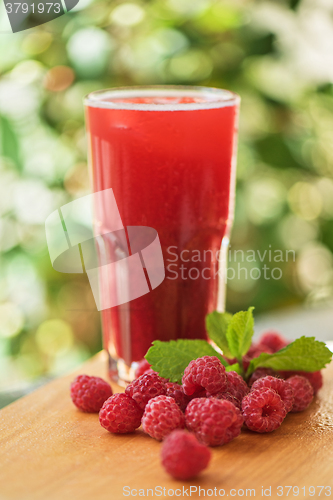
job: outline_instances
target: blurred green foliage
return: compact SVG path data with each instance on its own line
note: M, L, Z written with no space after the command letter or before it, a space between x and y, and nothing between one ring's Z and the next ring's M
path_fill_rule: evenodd
M292 0L176 0L124 1L82 0L73 11L49 23L13 35L0 34L0 361L1 385L12 385L26 379L57 374L81 361L101 347L99 317L85 276L59 274L52 269L46 246L44 224L46 217L60 205L89 192L82 98L90 91L115 86L146 84L192 84L228 88L242 96L238 164L237 205L231 243L231 268L278 267L282 273L281 279L244 279L245 271L228 282L228 309L233 311L255 305L258 312L299 302L324 300L332 295L333 260L333 51L333 6L330 1ZM263 262L238 262L233 253L235 249L267 251ZM295 250L295 257L281 262L269 262L268 250Z

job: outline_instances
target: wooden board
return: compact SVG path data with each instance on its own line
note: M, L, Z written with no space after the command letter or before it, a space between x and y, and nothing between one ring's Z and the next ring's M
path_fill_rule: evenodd
M289 414L280 429L271 434L261 435L245 431L236 439L227 445L213 449L213 459L208 469L197 479L187 483L175 481L166 474L159 463L160 443L147 436L140 430L133 434L120 436L110 434L101 427L96 414L84 414L74 408L69 396L69 386L73 374L54 381L0 411L0 500L115 500L132 497L136 492L138 497L170 498L173 492L180 497L185 498L203 498L203 489L199 497L199 487L206 490L206 497L218 498L225 490L225 497L250 498L250 489L255 489L255 497L265 498L261 491L271 487L271 498L287 498L287 485L300 487L297 497L290 491L288 498L319 498L319 486L331 487L333 498L333 365L325 371L325 385L308 410L300 414ZM106 358L103 352L74 372L106 376ZM329 498L329 488L322 490L320 498ZM310 495L314 490L308 487L316 487L315 496ZM116 391L122 390L114 385Z

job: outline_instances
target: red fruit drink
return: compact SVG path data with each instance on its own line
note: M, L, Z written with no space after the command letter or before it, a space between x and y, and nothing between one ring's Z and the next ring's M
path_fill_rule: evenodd
M178 338L205 339L205 315L215 309L224 310L225 257L233 214L234 199L236 131L239 102L238 96L225 90L193 87L136 87L92 93L86 99L87 126L91 156L93 192L112 188L124 226L150 226L158 232L163 254L166 274L163 282L149 293L127 303L102 311L104 345L113 358L128 366L143 358L152 342L157 339L165 341ZM108 226L108 213L106 209L100 224Z

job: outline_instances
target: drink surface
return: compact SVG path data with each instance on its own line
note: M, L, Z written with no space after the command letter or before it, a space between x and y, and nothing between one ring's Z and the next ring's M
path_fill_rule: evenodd
M106 102L121 103L145 104L158 105L160 104L165 105L192 104L199 103L215 102L211 100L207 101L207 98L196 96L198 97L186 96L147 96L145 97L133 97L121 98L105 99Z
M124 359L127 364L142 359L154 339L167 340L181 338L206 338L204 316L216 308L218 289L218 264L216 256L221 246L222 238L227 235L231 225L234 191L233 181L234 175L235 125L237 116L237 102L218 103L201 96L148 95L137 97L103 99L105 105L87 105L87 117L92 163L93 191L99 191L112 187L124 226L148 226L157 230L161 243L166 271L166 276L162 284L149 293L126 304L102 311L105 346L109 348L111 355ZM106 209L102 220L97 222L107 229L108 223L108 214ZM142 105L147 105L150 109L137 109ZM122 103L129 107L121 110ZM109 102L117 107L107 107Z

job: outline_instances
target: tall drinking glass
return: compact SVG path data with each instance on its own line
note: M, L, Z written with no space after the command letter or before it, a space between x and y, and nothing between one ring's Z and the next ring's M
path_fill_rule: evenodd
M100 282L102 298L126 288L132 269L126 262L137 257L148 286L147 291L132 300L107 307L110 303L106 300L106 306L101 308L104 346L110 355L110 376L130 381L137 362L141 360L154 340L189 339L206 339L205 315L214 310L224 311L225 293L226 254L233 217L235 182L237 122L240 98L227 90L188 86L149 86L106 90L90 93L85 100L92 186L95 193L111 189L124 227L124 231L110 233L99 247L100 266L108 255L108 262L117 261L123 268ZM135 247L135 229L146 228L148 244L154 240L156 252L160 241L164 263L165 275L158 286L152 282L148 266L149 255L139 251L141 243ZM104 205L97 210L94 223L96 228L109 228L113 207L104 201Z

